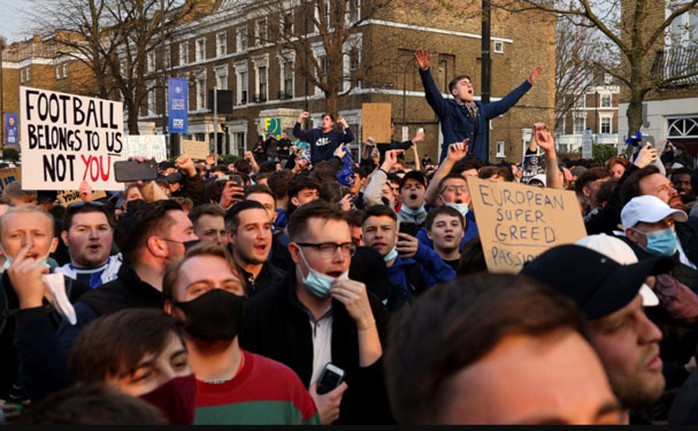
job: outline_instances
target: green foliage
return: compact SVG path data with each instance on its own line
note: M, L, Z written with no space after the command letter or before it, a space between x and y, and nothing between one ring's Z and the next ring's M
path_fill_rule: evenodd
M241 158L239 156L231 154L223 154L219 156L222 158L224 164L228 164L232 163L239 158Z
M600 163L604 163L609 159L617 155L617 149L613 146L601 144L592 144L592 159L596 162Z
M5 147L7 148L3 148L2 153L2 158L5 160L10 160L14 162L15 162L19 160L19 151L15 148Z

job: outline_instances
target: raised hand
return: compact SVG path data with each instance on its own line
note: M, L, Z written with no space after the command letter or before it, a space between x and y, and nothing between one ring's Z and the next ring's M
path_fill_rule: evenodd
M449 145L448 150L447 159L451 161L456 162L462 159L467 155L468 151L468 145L469 139L465 139L463 142L459 142L455 143Z
M547 125L543 123L535 123L534 126L533 138L537 145L547 153L554 151L555 147L554 141L553 137L547 128Z
M428 50L422 48L418 48L414 55L418 65L422 70L427 70L430 66L431 56Z
M537 66L532 69L528 81L533 85L535 85L536 80L539 74L539 73L543 71L543 67L541 66Z

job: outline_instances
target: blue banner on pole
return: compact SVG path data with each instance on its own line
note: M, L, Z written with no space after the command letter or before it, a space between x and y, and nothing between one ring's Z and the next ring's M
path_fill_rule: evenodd
M4 146L14 146L18 145L18 115L15 113L6 113L3 120L4 122Z
M168 100L169 122L169 133L187 133L188 125L188 82L187 78L169 78L168 83Z

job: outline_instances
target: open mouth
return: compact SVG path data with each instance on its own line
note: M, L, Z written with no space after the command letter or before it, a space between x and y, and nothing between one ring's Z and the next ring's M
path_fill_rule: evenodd
M328 275L334 278L336 278L340 277L343 273L342 271L332 271L325 274Z
M446 235L445 237L444 235L444 240L449 241L451 241L456 237L452 235Z
M464 203L462 199L457 199L453 202L459 204L460 204Z
M409 197L410 200L415 200L417 199L417 195L415 194L410 194Z

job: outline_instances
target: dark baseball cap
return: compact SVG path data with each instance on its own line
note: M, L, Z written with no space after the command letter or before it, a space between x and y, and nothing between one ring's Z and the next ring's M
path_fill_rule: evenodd
M548 250L524 266L520 273L538 281L571 298L591 321L614 313L629 304L639 293L641 287L649 275L654 275L669 272L673 266L673 261L666 257L652 257L631 265L623 265L604 255L588 248L577 245L561 245Z
M427 186L427 180L425 176L421 171L417 170L413 170L406 173L402 178L400 182L399 187L401 189L403 188L407 180L411 179L415 180L420 183L426 188Z

